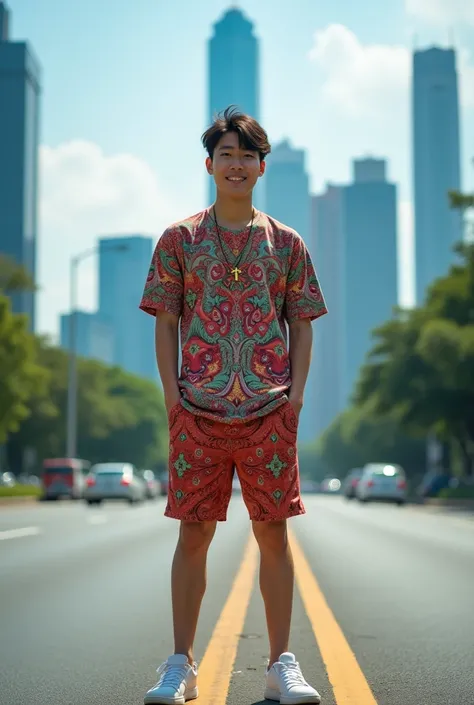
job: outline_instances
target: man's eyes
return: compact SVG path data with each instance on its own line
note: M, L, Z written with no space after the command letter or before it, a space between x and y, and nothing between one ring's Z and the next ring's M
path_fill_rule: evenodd
M249 153L247 154L243 155L252 159L256 158L255 157L255 155ZM232 155L228 152L224 152L220 153L220 156L230 156Z

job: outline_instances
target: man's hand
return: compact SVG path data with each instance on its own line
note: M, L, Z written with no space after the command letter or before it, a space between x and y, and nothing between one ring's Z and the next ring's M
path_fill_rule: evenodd
M300 415L303 404L303 397L311 360L312 334L311 322L307 317L290 323L290 343L289 350L291 370L291 385L289 390L288 397L298 419Z
M289 398L288 396L289 401L292 406L298 420L303 406L303 400L300 396L292 395L290 391Z
M167 395L165 398L165 405L168 417L169 417L171 409L180 402L181 398L181 396L179 390L176 391L176 392L171 395Z

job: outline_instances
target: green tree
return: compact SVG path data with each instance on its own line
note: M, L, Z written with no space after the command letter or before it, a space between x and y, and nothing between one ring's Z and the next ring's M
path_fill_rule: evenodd
M329 473L339 477L344 477L350 469L363 466L370 462L387 462L398 463L403 466L408 476L417 476L424 468L424 442L410 437L402 430L397 422L389 416L375 416L366 408L352 407L339 415L318 441L316 447L317 452L325 469L325 474Z
M360 375L355 394L355 401L360 407L365 405L375 414L390 415L409 433L422 436L434 431L439 438L457 443L465 461L465 473L474 473L474 244L463 244L456 247L462 261L451 268L447 276L439 279L430 287L424 307L409 312L398 310L394 318L374 331L375 344Z
M0 254L0 292L10 295L20 291L34 290L36 288L31 276L24 267L16 263L14 259L4 254Z
M4 443L9 433L18 429L20 422L28 417L29 411L28 403L32 396L43 394L48 382L48 373L36 363L35 338L28 332L26 316L11 313L9 298L0 294L0 443Z
M94 360L78 359L78 455L93 462L120 460L132 462L139 467L156 467L163 464L167 452L168 438L166 414L161 390L153 383L136 377L116 367L110 367ZM39 464L44 457L59 457L65 454L66 439L67 381L68 357L66 352L53 346L45 339L37 339L37 351L39 363L51 373L47 394L42 390L30 400L31 414L21 425L17 433L11 435L10 441L13 451L26 447L34 447Z
M142 468L155 468L162 467L166 459L168 446L168 430L167 417L162 392L154 383L127 373L119 368L108 368L103 376L106 393L101 394L102 405L100 409L102 428L98 433L97 425L90 422L86 415L91 397L82 399L83 413L79 412L79 446L83 455L95 462L107 460L127 460ZM95 403L99 409L98 399ZM91 389L90 384L85 387Z

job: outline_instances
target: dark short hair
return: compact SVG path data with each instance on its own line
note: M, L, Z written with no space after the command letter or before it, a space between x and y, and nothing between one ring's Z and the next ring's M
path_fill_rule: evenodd
M255 119L248 115L241 112L234 106L229 106L226 110L216 116L211 126L206 130L202 136L202 143L212 160L217 144L225 133L234 132L238 135L240 146L244 149L258 152L262 162L271 151L271 146L269 142L267 133Z

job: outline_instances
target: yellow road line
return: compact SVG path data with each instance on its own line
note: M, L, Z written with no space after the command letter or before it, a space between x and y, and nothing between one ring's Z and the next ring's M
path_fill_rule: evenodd
M343 633L330 609L293 532L289 530L295 568L296 581L323 660L326 667L337 705L377 705L375 698L355 657Z
M254 584L257 567L258 547L252 533L246 547L244 555L230 593L213 633L200 666L198 679L199 691L199 700L207 705L224 705L226 701L232 672L243 627Z

